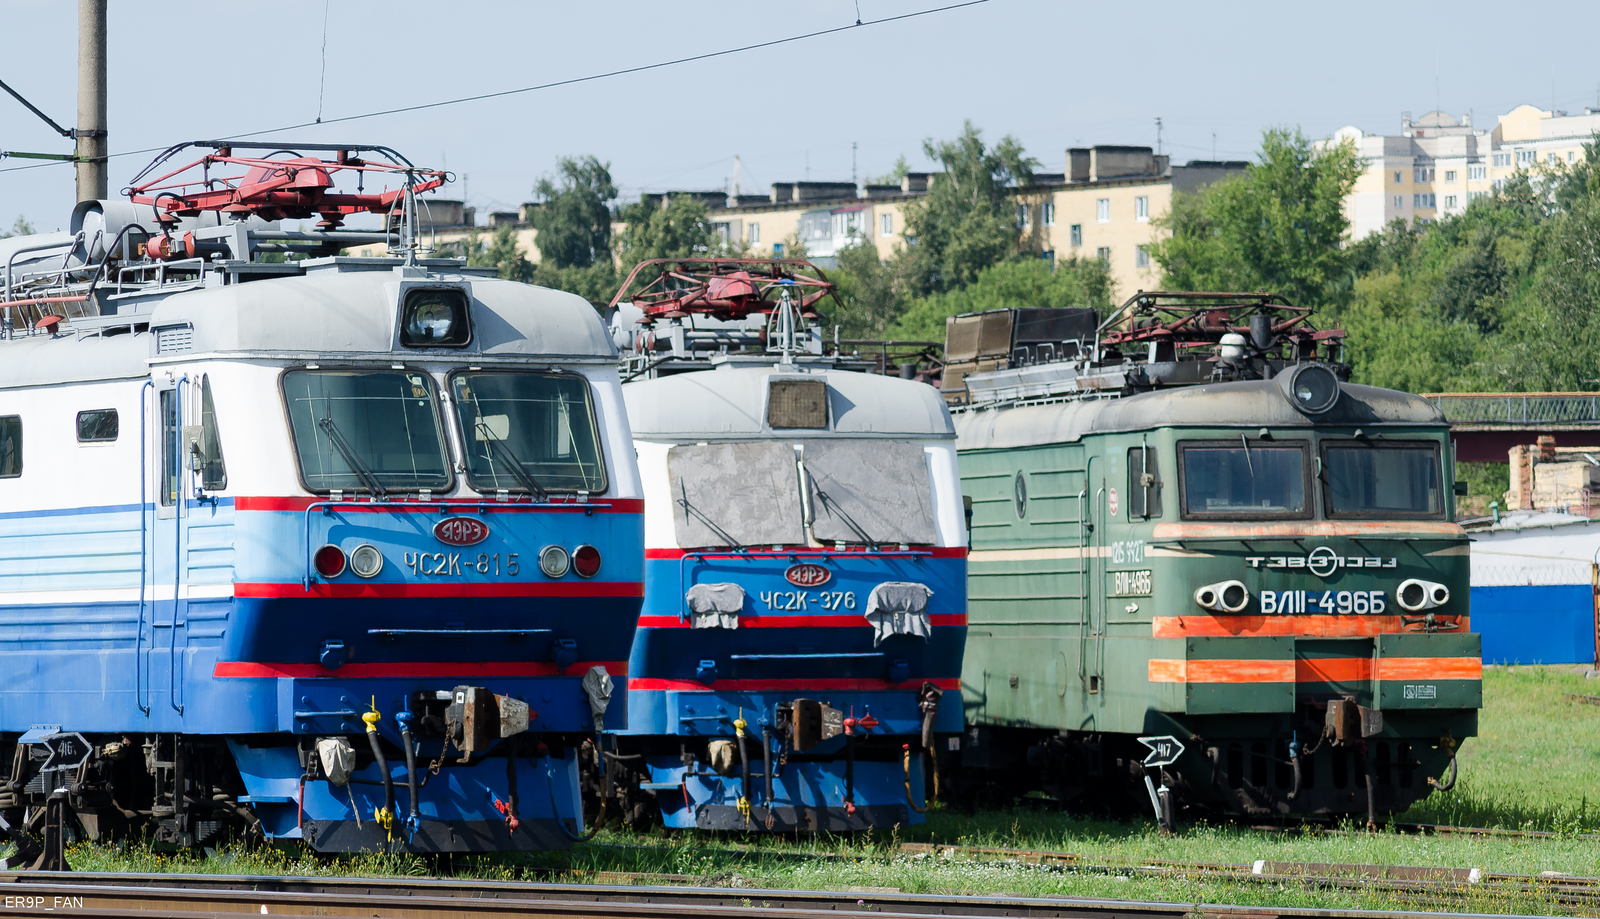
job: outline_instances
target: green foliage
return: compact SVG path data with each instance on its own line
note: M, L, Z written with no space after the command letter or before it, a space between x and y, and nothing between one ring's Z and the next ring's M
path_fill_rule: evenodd
M478 232L472 230L465 239L440 245L438 255L442 257L464 258L470 267L495 267L499 278L532 284L535 268L518 243L513 227L503 226L494 231L487 244Z
M1351 247L1352 284L1348 305L1334 314L1352 333L1347 354L1357 381L1415 392L1589 390L1600 376L1600 179L1595 173L1596 146L1589 143L1584 162L1516 176L1498 194L1471 202L1464 214L1413 229L1397 223Z
M9 232L5 231L0 231L0 238L6 238L14 236L18 236L35 235L37 231L32 223L27 220L25 216L19 215L15 220Z
M1110 305L1112 282L1108 271L1099 259L1060 260L1054 268L1044 258L1002 262L985 270L966 288L928 296L917 301L892 325L885 330L884 337L896 339L943 342L945 333L945 319L958 314L1000 308L1031 307L1091 307L1104 312Z
M540 178L534 192L543 201L533 212L530 221L538 232L535 243L541 253L541 263L559 269L586 268L600 261L610 261L612 220L611 203L618 195L609 170L609 163L602 163L591 154L580 157L560 157L557 162L559 185L549 177Z
M941 163L945 171L932 179L927 195L905 206L904 215L908 245L900 257L905 261L905 272L918 294L958 289L972 283L984 269L1017 255L1019 235L1010 187L1030 181L1039 161L1027 156L1018 140L1008 135L992 147L986 147L979 131L968 121L959 137L951 141L923 143L926 156Z
M641 261L657 258L717 255L723 247L709 218L709 210L705 204L688 196L673 196L661 204L651 198L623 207L619 216L626 226L617 239L617 252L620 265L627 271Z
M899 185L901 181L910 171L905 156L900 155L889 172L880 176L867 178L865 184L872 185Z
M831 322L840 326L841 337L859 339L881 338L888 327L900 317L910 303L906 279L900 274L905 262L897 258L886 262L880 259L877 247L869 241L862 241L837 251L838 269L827 274L838 286L840 295L847 305L843 312L833 308L828 314Z
M1171 213L1154 221L1173 235L1152 247L1152 254L1163 271L1163 286L1171 290L1268 290L1282 294L1298 305L1325 306L1339 302L1341 284L1347 277L1347 252L1341 247L1349 226L1342 205L1364 168L1352 144L1316 146L1300 130L1270 129L1264 132L1259 162L1245 172L1175 198Z

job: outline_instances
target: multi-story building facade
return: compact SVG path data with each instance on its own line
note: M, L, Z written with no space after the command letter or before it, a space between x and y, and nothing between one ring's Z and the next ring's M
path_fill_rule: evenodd
M1349 126L1335 133L1330 142L1352 141L1367 166L1346 203L1353 239L1360 239L1395 221L1424 222L1462 213L1472 200L1492 193L1518 172L1534 172L1536 166L1575 163L1584 157L1584 146L1600 128L1600 110L1587 109L1580 116L1522 105L1499 117L1492 129L1475 130L1470 115L1460 119L1439 110L1414 120L1404 112L1399 136L1368 134Z
M1049 259L1098 258L1109 267L1119 296L1158 285L1159 269L1151 257L1151 247L1165 234L1153 221L1169 211L1174 192L1189 192L1248 167L1243 161L1196 161L1176 166L1149 147L1105 146L1068 149L1063 173L1036 173L1031 184L1010 191L1025 248ZM836 264L837 253L847 246L870 243L884 260L906 244L906 206L926 195L930 184L939 180L938 173L909 173L896 185L867 185L860 189L851 182L788 182L775 184L766 196L714 191L651 193L656 196L687 194L704 201L711 209L711 221L724 240L740 243L751 255L792 255L797 241L807 257L825 266ZM488 228L438 228L437 241L448 242L511 225L519 246L537 262L536 234L530 216L538 204L528 204L518 213L491 213Z

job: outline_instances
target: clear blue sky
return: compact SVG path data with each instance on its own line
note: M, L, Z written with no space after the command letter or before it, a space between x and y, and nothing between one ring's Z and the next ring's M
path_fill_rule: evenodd
M641 74L493 100L286 133L290 140L385 143L426 165L444 163L459 176L450 193L486 210L515 207L560 154L592 153L607 161L627 197L646 189L720 188L741 154L747 194L788 179L849 180L854 141L860 177L887 171L899 154L923 168L922 140L952 136L970 118L992 139L1011 132L1051 171L1061 171L1066 146L1156 143L1155 117L1163 118L1165 150L1183 160L1217 157L1247 158L1266 125L1298 125L1318 137L1351 123L1368 131L1397 132L1400 111L1472 111L1481 125L1522 101L1579 112L1600 94L1600 58L1591 51L1600 5L1568 4L1527 20L1515 5L1469 1L1451 6L1359 0L1325 4L1148 2L1129 4L992 0L979 6ZM941 5L941 0L792 0L784 2L423 3L395 0L379 5L301 0L240 4L111 1L109 142L114 153L313 120L318 115L326 8L325 118L591 74L853 23L885 17ZM45 0L0 6L8 46L0 76L65 125L75 120L76 2ZM64 226L74 201L71 166L0 173L0 228L21 213L45 229ZM69 153L69 146L8 97L0 97L0 149ZM113 195L150 158L140 154L111 161Z

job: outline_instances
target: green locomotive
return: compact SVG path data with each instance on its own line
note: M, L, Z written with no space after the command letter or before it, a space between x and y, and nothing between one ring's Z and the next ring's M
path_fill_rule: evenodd
M956 317L949 326L945 396L953 401L963 488L970 501L969 632L962 682L967 728L958 756L962 771L1014 794L1040 788L1060 799L1120 800L1150 808L1169 827L1182 807L1254 815L1392 813L1455 779L1455 746L1474 733L1482 697L1479 636L1470 631L1468 538L1453 520L1453 461L1445 418L1425 400L1405 393L1351 384L1339 351L1343 330L1314 330L1308 311L1266 294L1140 293L1099 324L1088 311L1012 310Z

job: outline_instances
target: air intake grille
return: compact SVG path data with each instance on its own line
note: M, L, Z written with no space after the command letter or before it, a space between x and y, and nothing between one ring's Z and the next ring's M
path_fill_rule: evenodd
M819 380L770 380L769 385L769 396L767 418L769 426L775 429L828 429L827 384Z
M157 330L157 352L161 354L188 351L192 349L192 328L188 326L165 328Z

